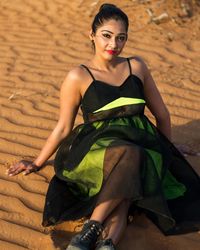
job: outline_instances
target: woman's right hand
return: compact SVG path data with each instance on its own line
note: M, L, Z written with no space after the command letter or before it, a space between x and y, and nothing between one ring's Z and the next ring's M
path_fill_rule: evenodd
M31 161L26 160L22 160L12 165L7 169L6 174L9 176L14 176L22 172L23 172L24 175L27 175L33 172L39 171L41 168L42 167L38 166Z

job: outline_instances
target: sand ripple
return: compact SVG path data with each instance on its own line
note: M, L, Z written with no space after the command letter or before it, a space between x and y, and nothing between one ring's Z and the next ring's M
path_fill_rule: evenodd
M11 164L23 158L33 159L39 152L49 134L57 122L59 109L59 92L60 86L68 71L76 65L82 63L91 57L92 51L88 35L92 18L103 1L81 0L70 1L60 0L36 0L32 1L24 0L7 1L1 0L0 5L0 134L1 141L0 149L0 249L4 250L43 249L64 249L71 236L77 222L64 223L54 228L43 228L41 224L44 201L49 181L54 173L51 164L36 174L25 176L21 175L11 178L5 175L6 168ZM145 59L171 114L173 127L173 137L176 142L189 144L193 148L200 150L199 136L200 102L200 83L199 79L200 71L199 67L200 61L200 26L199 9L195 9L195 14L193 18L179 19L177 13L181 9L172 1L117 1L113 1L126 11L130 19L129 39L122 56L139 55ZM143 249L148 250L154 249L173 250L177 249L196 250L199 245L199 234L192 234L175 237L164 237L154 225L144 217L138 216L134 222L128 228L124 237L119 245L119 249L133 250L133 245L135 250ZM168 22L158 25L149 22L149 17L146 10L151 7L155 14L158 15L167 10L171 18ZM199 172L199 157L189 157L195 169ZM80 109L74 124L79 124L82 120ZM152 116L147 112L152 120ZM50 160L54 159L53 155Z

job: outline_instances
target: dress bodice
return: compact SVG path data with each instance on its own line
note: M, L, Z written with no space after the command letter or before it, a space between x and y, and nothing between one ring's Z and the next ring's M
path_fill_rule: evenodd
M93 117L92 121L93 120L105 117L109 113L110 118L111 110L114 111L115 115L120 115L124 114L127 109L129 110L128 115L132 114L144 112L144 102L145 104L143 89L143 84L140 78L131 72L131 68L129 58L127 58L128 63L130 71L130 74L120 86L115 86L103 81L95 79L92 73L87 66L81 64L89 73L92 77L93 81L86 90L81 102L81 107L83 114L84 121L91 121L91 117Z

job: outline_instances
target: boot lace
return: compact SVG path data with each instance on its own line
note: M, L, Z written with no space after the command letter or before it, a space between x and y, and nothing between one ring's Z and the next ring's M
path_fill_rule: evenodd
M85 240L88 241L92 241L96 240L96 239L100 234L102 231L102 229L97 227L94 223L93 223L89 229L85 231L86 232L82 235L80 240L85 241Z

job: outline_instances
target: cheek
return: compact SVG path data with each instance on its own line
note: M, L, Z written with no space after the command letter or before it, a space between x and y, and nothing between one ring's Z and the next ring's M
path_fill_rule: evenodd
M124 47L125 43L120 43L119 41L118 46L118 48L122 49Z
M123 47L125 46L126 42L127 41L123 42L122 42L120 47L124 48Z
M97 47L101 47L101 48L105 47L108 43L108 42L102 39L102 40L97 41L96 43Z

